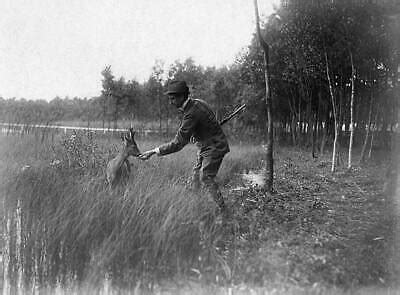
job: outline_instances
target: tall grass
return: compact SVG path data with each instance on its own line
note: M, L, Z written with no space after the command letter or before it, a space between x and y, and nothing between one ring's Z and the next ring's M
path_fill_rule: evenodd
M132 158L132 172L127 183L112 191L105 185L104 168L108 160L120 147L117 140L111 142L82 134L71 136L61 136L51 143L32 137L3 137L1 141L1 189L4 201L4 227L11 219L11 226L8 230L10 263L14 266L9 270L9 277L13 280L22 268L26 285L34 283L42 286L84 281L98 282L106 276L119 285L134 284L138 281L150 284L164 278L190 274L204 275L212 269L212 273L230 277L220 249L223 231L214 221L215 203L206 196L192 192L187 186L196 152L194 147L189 146L180 153L143 162ZM244 168L256 166L261 150L243 146L233 148L224 161L219 178L223 186L229 186L235 174ZM143 150L157 144L138 139L138 145ZM16 226L18 217L22 219L22 229L18 234ZM17 208L21 209L22 217L15 216ZM19 234L22 238L21 246L16 243Z
M108 160L121 147L118 139L81 134L73 136L25 137L10 136L0 138L0 191L3 201L3 264L8 267L6 275L12 294L18 293L13 286L20 286L21 278L25 280L25 286L39 286L44 294L55 294L55 289L82 294L104 294L104 289L112 290L111 294L131 294L132 290L151 286L159 282L165 283L154 287L155 291L174 282L185 282L185 287L191 289L192 283L201 288L197 294L223 294L211 282L223 282L235 287L235 295L244 286L265 286L274 294L335 294L324 291L332 285L356 287L364 283L378 282L386 278L386 244L373 240L375 236L390 237L391 223L391 212L381 200L382 167L375 165L351 172L330 173L328 155L322 155L318 160L312 159L310 154L298 149L280 147L275 150L275 194L269 195L257 189L230 190L239 183L238 172L263 166L262 146L235 145L225 159L218 176L228 203L235 209L231 224L222 227L214 213L216 204L205 195L193 193L187 185L196 153L194 146L189 146L179 153L164 157L155 157L145 163L132 158L132 173L126 183L111 192L105 184L104 167ZM139 149L145 150L160 143L137 138ZM189 290L186 294L196 294L195 290ZM113 288L104 288L111 281ZM376 228L381 223L386 226Z

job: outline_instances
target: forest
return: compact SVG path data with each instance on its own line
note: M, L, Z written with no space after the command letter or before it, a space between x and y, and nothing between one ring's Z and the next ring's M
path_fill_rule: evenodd
M279 8L276 13L264 20L263 34L270 45L270 80L273 103L275 133L278 139L297 145L319 146L322 151L327 140L335 135L335 119L340 137L349 137L350 123L354 124L356 143L363 144L366 133L377 131L383 133L392 132L397 123L399 67L399 20L392 6L369 3L345 2L334 5L316 5L312 2L301 5L290 5ZM175 116L163 94L169 80L186 80L190 86L193 98L202 98L210 103L220 118L236 106L246 102L247 111L235 121L235 128L262 135L266 127L264 79L262 51L254 34L251 44L238 54L234 64L220 68L199 66L192 58L176 62L166 67L161 59L155 62L152 74L146 82L140 83L127 77L114 77L110 64L101 70L102 88L99 96L88 98L55 97L52 101L6 98L0 98L0 117L2 122L31 124L38 123L46 124L69 121L82 121L83 127L93 122L100 122L101 127L116 127L119 120L157 121L160 127L167 126ZM383 143L387 144L390 134L384 134Z

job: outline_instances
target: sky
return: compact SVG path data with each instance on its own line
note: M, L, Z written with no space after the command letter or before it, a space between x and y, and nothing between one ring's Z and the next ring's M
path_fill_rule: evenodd
M0 12L0 97L50 100L57 96L62 97L91 97L99 95L101 90L101 72L107 64L111 66L114 76L142 82L148 79L156 60L164 60L166 68L176 60L182 61L191 56L198 65L219 67L233 63L236 55L249 45L255 29L253 0L78 0L2 0ZM259 4L260 14L265 16L271 13L278 0L258 0Z

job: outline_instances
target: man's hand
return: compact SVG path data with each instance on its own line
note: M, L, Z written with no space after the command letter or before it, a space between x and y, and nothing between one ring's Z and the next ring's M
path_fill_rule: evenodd
M147 151L142 153L142 154L138 156L140 158L138 159L144 160L148 160L149 158L155 154L156 154L156 150L154 149Z

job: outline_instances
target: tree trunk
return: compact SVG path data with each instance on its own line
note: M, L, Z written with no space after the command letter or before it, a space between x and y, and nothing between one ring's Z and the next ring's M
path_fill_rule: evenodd
M308 101L306 111L304 123L305 137L305 142L307 147L312 146L313 134L313 129L314 115L312 109L312 105L311 101Z
M295 105L295 101L292 94L288 101L289 107L291 111L291 120L290 127L292 140L292 144L295 146L297 144L296 127L296 120L297 116L296 111L294 105ZM293 103L291 102L291 98L293 98Z
M294 144L294 147L297 143L296 136L296 115L294 114L292 115L291 124L292 141L293 146Z
M157 94L159 102L159 135L161 141L162 135L162 105L161 96L159 92L159 88L157 91Z
M320 149L320 154L323 155L324 153L326 143L327 139L328 125L329 118L329 114L327 111L324 124L323 125L321 121L322 131L322 135Z
M331 172L335 172L336 168L337 160L337 148L338 144L339 130L337 122L335 122L334 139L332 155L332 161Z
M371 91L370 104L369 111L367 128L364 141L361 152L360 159L360 164L362 164L364 162L365 158L365 153L367 146L370 129L371 123L372 111L373 99L373 95ZM365 125L364 128L365 130Z
M370 147L369 145L368 159L370 159L372 155L372 150L374 138L374 134L375 134L374 130L372 130L371 134Z
M135 111L133 107L133 103L131 106L131 112L130 110L131 115L130 120L130 128L133 128L134 124L134 117L135 119L134 111Z
M368 155L368 159L370 159L372 155L373 144L375 133L378 132L378 118L379 108L376 112L374 123L374 128L372 128L371 133L371 137L369 149Z
M303 128L301 112L301 96L299 96L298 111L298 129L297 136L299 145L301 145L303 142Z
M334 139L332 157L332 161L331 172L335 172L336 167L337 145L339 133L339 130L336 106L334 97L333 88L330 76L327 52L325 52L326 72L327 77L328 81L329 89L331 100L334 119Z
M316 153L316 140L318 124L318 111L316 111L314 115L314 121L312 133L312 156L313 158L317 158Z
M117 129L118 127L117 121L118 119L118 99L116 99L115 102L114 118L114 129Z
M105 127L106 111L106 104L108 96L108 94L107 92L107 96L104 97L103 104L103 112L102 125L103 130Z
M389 158L389 163L385 175L385 180L384 184L383 191L386 195L390 195L395 196L396 190L398 191L398 181L400 180L398 175L400 170L400 137L396 129L391 136L391 150ZM396 122L400 122L400 113L398 108L394 108L394 119ZM394 86L396 90L397 84L397 72L395 75Z
M352 71L351 74L351 87L350 108L350 138L349 142L348 161L347 169L351 169L352 165L352 152L354 137L354 106L355 86L355 76L356 74L354 66L353 57L351 51L350 52L350 58Z
M265 78L266 98L266 104L268 124L267 133L266 140L267 138L266 151L266 169L265 173L266 177L265 188L267 192L272 192L273 188L273 130L272 105L272 100L270 92L269 79L269 46L266 42L261 35L261 31L259 21L259 14L258 9L257 0L254 0L255 13L256 21L256 26L258 38L264 52L264 74Z

